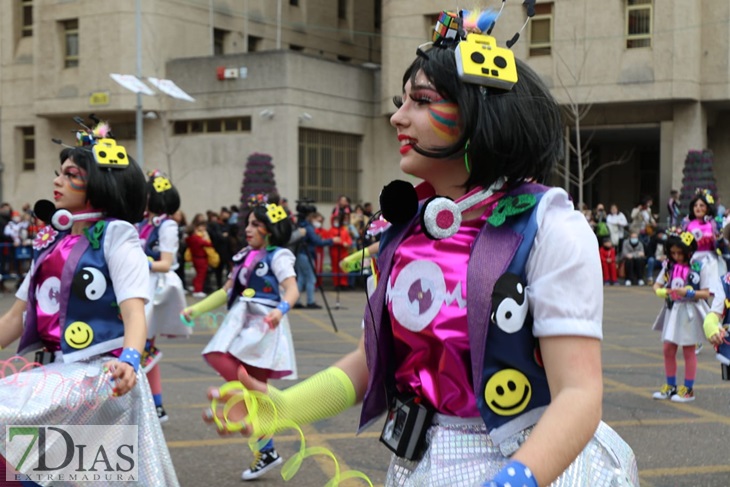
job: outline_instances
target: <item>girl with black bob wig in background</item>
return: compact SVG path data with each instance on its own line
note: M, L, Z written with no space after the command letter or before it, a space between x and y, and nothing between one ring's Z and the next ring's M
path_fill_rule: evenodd
M198 303L182 310L182 318L187 321L227 303L228 311L220 327L202 353L206 361L227 381L236 380L239 368L244 368L248 374L265 383L272 379L297 379L296 359L287 313L298 300L299 294L294 267L295 255L285 247L291 238L292 224L283 207L277 204L266 204L263 197L245 215L245 235L247 246L233 257L234 268L225 286ZM243 480L254 480L283 462L274 447L273 439L260 437L254 448L254 459L241 476Z
M170 217L180 208L180 197L178 191L167 177L158 170L149 172L146 185L147 193L147 218L137 225L142 246L148 259L150 273L149 286L149 300L145 308L145 312L148 326L146 342L141 364L148 378L159 420L162 424L169 419L163 406L161 377L158 363L163 353L155 345L156 336L161 335L172 337L189 337L193 328L184 325L179 318L179 311L186 306L183 283L176 271L179 265L177 259L179 244L178 224Z

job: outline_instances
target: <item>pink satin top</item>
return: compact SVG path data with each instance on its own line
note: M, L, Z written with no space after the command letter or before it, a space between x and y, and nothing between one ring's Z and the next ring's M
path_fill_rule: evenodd
M670 280L669 287L671 289L678 289L683 288L687 285L688 277L690 269L689 265L685 264L675 264L672 269L671 282Z
M73 247L82 235L67 235L53 248L38 270L36 280L36 305L38 333L48 351L60 351L60 336L61 328L59 319L61 278L64 265Z
M413 392L431 404L439 413L466 418L479 417L472 385L470 346L467 319L467 267L473 242L491 212L489 208L480 218L463 222L457 234L443 240L432 240L425 236L418 223L396 250L386 292L386 302L393 329L396 364L395 378L400 392Z
M686 230L694 235L698 245L697 252L705 251L714 251L716 247L715 228L714 220L706 221L698 219L695 219L688 222Z

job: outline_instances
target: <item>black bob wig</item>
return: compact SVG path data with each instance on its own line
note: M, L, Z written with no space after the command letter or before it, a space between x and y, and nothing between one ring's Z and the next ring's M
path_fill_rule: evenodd
M454 50L447 48L436 47L417 57L406 71L403 78L403 87L409 80L413 85L417 73L421 70L445 99L457 103L461 117L462 135L454 145L442 149L416 148L418 152L428 157L447 158L463 156L465 147L471 169L469 176L464 185L467 189L479 186L488 187L500 177L505 177L510 184L526 180L544 183L553 169L555 162L563 157L563 132L559 106L537 74L523 62L516 59L518 82L508 91L464 82L458 77Z
M61 165L69 158L87 173L87 180L86 199L93 209L104 212L105 216L122 220L135 224L143 219L146 202L145 176L137 163L132 157L128 157L129 166L123 169L113 169L101 168L97 165L90 147L76 147L72 148L64 148L59 155Z

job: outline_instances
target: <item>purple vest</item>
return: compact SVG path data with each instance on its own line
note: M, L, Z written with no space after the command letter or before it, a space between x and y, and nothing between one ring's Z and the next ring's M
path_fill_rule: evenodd
M491 296L496 282L507 270L523 240L523 236L508 225L494 226L486 222L474 241L467 271L467 316L470 341L474 345L471 351L472 383L476 397L480 394L482 374L491 306ZM370 305L365 308L365 347L369 377L368 388L363 401L360 423L360 431L368 427L381 414L387 410L386 388L392 380L393 367L389 367L388 359L394 356L391 324L385 305L385 295L395 252L412 227L419 221L420 215L416 215L410 223L399 228L390 229L391 235L386 245L380 249L378 260L380 272L378 279L379 284L370 299ZM544 193L549 188L536 184L526 183L513 188L503 197L515 195Z

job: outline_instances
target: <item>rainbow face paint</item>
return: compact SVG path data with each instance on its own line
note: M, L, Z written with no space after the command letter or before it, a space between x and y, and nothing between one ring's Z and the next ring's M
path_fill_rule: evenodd
M460 134L458 104L441 99L437 101L433 101L429 106L428 114L430 123L438 137L446 142L451 143L455 142L458 138Z

